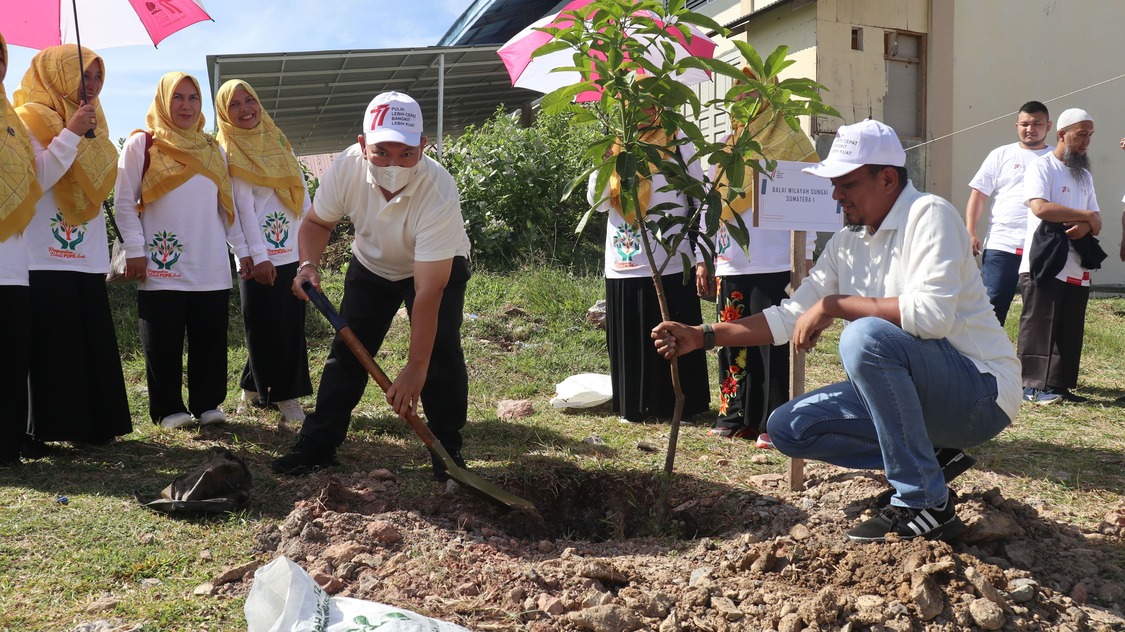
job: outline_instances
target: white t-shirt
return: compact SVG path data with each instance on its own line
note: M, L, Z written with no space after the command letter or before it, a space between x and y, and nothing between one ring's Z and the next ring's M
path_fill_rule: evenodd
M104 274L109 271L109 256L105 217L101 212L90 220L78 225L69 225L65 223L56 201L54 186L70 167L76 156L80 137L66 128L44 148L34 135L30 135L32 147L36 157L38 179L44 192L36 205L36 212L24 233L28 254L29 270L70 271Z
M183 184L145 206L144 212L138 212L137 202L140 196L145 148L145 134L137 133L126 140L120 155L114 199L117 225L123 236L128 258L147 257L147 279L137 287L141 290L208 291L230 289L232 285L228 256L228 240L237 259L249 255L239 217L228 226L225 212L221 207L216 185L205 176L196 174Z
M1025 149L1017 142L998 147L990 152L971 181L969 186L987 196L996 195L991 210L990 227L982 248L1022 255L1024 245L1028 210L1023 192L1024 175L1031 164L1041 156L1052 151L1051 145L1038 150Z
M606 278L623 278L652 277L641 236L611 205L607 196L597 207L598 212L608 212L607 231L605 245L604 269ZM689 215L689 207L686 196L674 191L659 191L668 183L662 174L656 173L651 176L651 193L648 209L669 202L676 204L676 208L662 212L681 217ZM689 240L685 239L680 243L678 252L672 255L672 259L664 269L664 276L683 272L683 258L679 253L683 253L692 265L697 261ZM702 169L698 162L690 162L696 153L693 145L689 143L679 147L684 160L689 163L689 173L698 180L704 179ZM596 173L591 175L588 185L588 200L592 205L600 196L594 189L596 185ZM657 249L654 256L657 268L669 257L663 249ZM678 227L668 233L666 237L675 236L679 231Z
M1021 367L1009 338L997 320L970 248L969 237L961 216L946 199L919 192L909 182L875 233L843 229L831 238L809 275L787 301L763 311L777 345L789 342L797 319L823 297L836 294L880 298L897 298L902 330L922 339L945 339L983 373L993 374L998 385L997 405L1014 421L1022 400Z
M300 218L282 202L274 188L252 184L240 178L232 177L235 206L239 211L239 218L250 220L243 228L250 256L255 264L268 260L276 266L290 264L299 260L297 247L300 224ZM302 214L309 212L311 204L306 190L302 206Z
M1039 198L1071 208L1100 212L1095 193L1092 176L1087 170L1081 179L1076 179L1063 162L1051 153L1036 160L1025 175L1023 194L1025 201ZM1070 246L1067 261L1056 279L1075 285L1089 286L1091 281L1091 271L1082 267L1078 253ZM1025 235L1025 246L1019 269L1020 273L1030 273L1030 249L1035 232L1042 221L1029 210Z
M387 202L375 181L358 142L342 152L321 178L313 210L324 221L335 222L347 215L356 229L352 251L358 261L373 273L394 282L414 276L414 263L446 260L458 256L469 257L470 245L460 208L459 192L454 179L441 165L428 156L422 157L410 182L395 198Z
M791 253L791 231L747 227L749 241L746 252L741 248L727 230L727 222L720 222L718 231L714 239L715 247L715 274L720 277L725 276L783 272L792 270ZM806 258L811 260L815 246L816 232L808 232L806 236ZM744 221L751 219L749 212L744 217Z

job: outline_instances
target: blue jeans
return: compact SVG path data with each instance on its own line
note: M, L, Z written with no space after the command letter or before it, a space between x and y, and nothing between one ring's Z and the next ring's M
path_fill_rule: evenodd
M846 326L839 342L840 359L850 380L814 390L779 407L768 419L768 431L776 449L790 457L818 460L849 468L884 469L889 483L897 490L891 504L922 509L944 504L947 490L934 448L965 448L980 444L999 434L1011 421L996 404L997 388L993 375L980 373L970 360L952 347L946 339L918 339L884 319L864 317Z
M994 249L983 250L981 274L983 283L999 322L1003 326L1019 282L1019 267L1022 256Z

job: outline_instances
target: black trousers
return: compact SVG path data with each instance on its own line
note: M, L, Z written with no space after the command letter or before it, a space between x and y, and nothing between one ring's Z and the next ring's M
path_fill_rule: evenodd
M248 356L239 382L242 389L258 393L262 403L273 403L312 394L313 390L309 374L307 347L305 332L306 302L299 299L292 293L292 283L296 275L298 262L276 267L276 278L273 286L262 285L252 280L240 280L240 295L247 340Z
M68 271L30 271L32 357L30 371L32 424L29 432L41 441L101 442L130 433L132 425L119 351L103 274Z
M1022 365L1022 386L1043 389L1051 387L1071 389L1077 386L1084 334L1085 315L1089 296L1089 288L1053 279L1045 286L1038 286L1029 280L1029 274L1020 274L1023 302L1017 345L1017 355Z
M0 331L4 332L4 344L3 359L0 363L0 402L4 403L4 409L0 414L0 462L10 461L19 458L22 442L28 430L28 377L31 347L30 291L27 286L0 285Z
M655 417L670 420L674 412L675 396L671 382L670 363L656 352L650 331L662 320L652 277L618 279L606 279L606 328L612 388L612 410L627 420L637 422ZM707 410L710 402L706 356L701 349L678 358L680 381L685 400L682 415L685 419ZM700 301L694 283L684 284L682 274L663 275L662 284L672 320L691 325L702 324Z
M229 290L193 292L189 291L142 291L138 292L139 333L146 366L150 417L155 422L175 413L188 412L197 417L206 411L218 408L225 398L227 390L227 337ZM188 403L185 408L182 395L183 377L183 357L185 334L188 346Z
M456 451L462 447L461 430L466 423L468 403L468 376L460 337L466 284L470 276L468 261L463 257L456 257L440 303L436 333L425 384L421 393L421 399L428 427L447 450ZM306 417L301 430L302 437L314 444L333 450L344 442L349 425L352 411L359 402L370 379L366 371L338 336L334 340L320 381L315 410ZM373 356L378 353L398 309L405 303L408 314L412 314L415 295L413 277L393 282L371 272L353 257L346 273L344 295L340 308L341 315L358 339Z
M763 345L754 347L722 347L718 349L719 387L719 413L715 427L736 430L744 428L764 433L766 420L772 411L789 400L789 345ZM789 270L774 273L731 275L720 278L716 308L718 321L724 322L756 314L786 299L785 289L791 277Z

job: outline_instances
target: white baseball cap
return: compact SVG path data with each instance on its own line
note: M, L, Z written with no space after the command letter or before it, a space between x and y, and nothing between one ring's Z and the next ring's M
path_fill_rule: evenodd
M382 142L397 142L412 146L420 145L423 124L421 109L417 102L408 95L392 91L383 93L375 97L369 104L364 116L363 128L366 143L371 144Z
M841 126L837 132L829 153L825 160L801 171L820 177L833 178L843 176L865 165L885 165L899 167L905 166L906 156L900 141L893 129L880 121L866 120L852 125Z

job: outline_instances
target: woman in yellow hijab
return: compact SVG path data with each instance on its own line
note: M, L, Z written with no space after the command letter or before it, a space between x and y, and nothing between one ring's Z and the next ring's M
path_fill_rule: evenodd
M34 214L36 202L42 194L36 175L34 157L26 131L8 100L2 83L7 73L8 51L5 39L0 34L0 331L4 331L4 358L0 365L0 400L6 408L0 416L0 468L19 464L20 451L25 435L28 409L27 384L30 356L30 292L28 286L28 269L27 252L22 233Z
M28 131L37 166L38 178L44 194L24 235L28 250L32 319L32 357L30 373L32 423L24 450L24 457L43 456L47 450L44 441L104 444L133 431L115 332L104 279L109 267L106 224L101 205L112 189L116 174L117 151L109 136L98 98L104 81L104 62L93 50L81 49L82 71L76 45L48 47L34 56L13 98L17 112ZM83 136L93 129L94 138Z
M733 199L724 209L715 242L714 280L707 273L705 262L698 263L696 270L697 288L701 296L716 295L717 321L724 322L758 313L785 300L791 275L790 232L752 228L753 196L748 193ZM764 425L770 412L789 400L789 354L787 346L721 347L718 351L719 373L719 413L710 436L754 441L757 447L767 449L773 447ZM730 148L742 134L750 133L761 146L761 155L746 156L747 160L762 159L815 162L819 160L811 141L803 132L792 129L781 114L772 110L764 101L762 111L744 127L735 122L731 134L726 141ZM735 214L741 215L750 238L746 252L734 241L726 225L736 225ZM716 184L725 198L729 186L724 176ZM813 250L815 233L809 233L806 244L809 259ZM757 174L747 165L744 182L754 182ZM750 79L758 79L747 66L743 71Z
M204 131L201 94L196 78L181 72L171 72L162 77L146 117L146 130L138 130L125 142L119 164L115 192L117 220L127 253L126 275L141 282L137 298L141 341L145 358L151 420L165 428L179 428L193 424L222 423L226 418L220 406L227 392L227 332L229 293L232 286L226 241L245 267L251 264L235 209L225 155L217 142ZM188 341L188 402L182 400L184 334Z
M254 265L240 270L240 292L247 337L248 358L241 375L242 400L239 407L240 413L250 406L277 405L285 422L302 422L305 416L297 397L312 395L304 331L305 303L294 296L291 289L298 267L297 241L301 218L311 205L300 166L286 137L261 106L255 90L244 81L235 79L222 84L215 97L218 122L217 140L227 153L236 206L251 222L242 226Z

